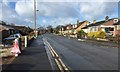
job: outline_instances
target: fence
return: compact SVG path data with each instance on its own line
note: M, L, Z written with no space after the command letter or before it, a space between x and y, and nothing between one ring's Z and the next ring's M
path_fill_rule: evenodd
M109 39L107 40L112 41L118 43L120 42L120 36L111 37L113 36L109 37L106 37L106 39Z

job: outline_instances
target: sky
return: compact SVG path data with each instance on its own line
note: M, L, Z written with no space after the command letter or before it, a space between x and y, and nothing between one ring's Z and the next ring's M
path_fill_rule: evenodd
M80 22L86 20L90 21L92 24L93 20L100 21L105 19L105 16L109 16L109 18L118 18L118 4L119 0L95 0L97 1L91 0L92 1L86 0L53 0L36 0L36 10L40 10L36 12L37 26L37 28L41 26L47 27L48 25L52 25L54 27L58 26L56 25L61 25L74 24L79 20ZM21 25L28 26L32 28L34 28L34 4L33 0L0 0L0 20L4 21L8 23L13 23L17 25Z

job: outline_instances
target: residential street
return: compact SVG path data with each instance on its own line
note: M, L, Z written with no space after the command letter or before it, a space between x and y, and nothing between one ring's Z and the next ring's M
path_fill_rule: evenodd
M24 71L27 72L36 71L40 72L44 71L53 72L119 72L120 68L119 63L120 33L120 16L118 16L120 12L120 2L117 0L91 0L93 1L83 0L0 0L0 8L1 6L0 15L0 66L0 71L4 72L9 71L15 72L20 70L20 72Z
M116 45L118 44L114 44L106 42L102 42L86 41L79 41L76 39L70 38L72 39L66 38L68 37L59 36L52 34L46 34L42 36L47 39L47 40L58 54L65 64L72 70L118 70L118 48L116 48Z

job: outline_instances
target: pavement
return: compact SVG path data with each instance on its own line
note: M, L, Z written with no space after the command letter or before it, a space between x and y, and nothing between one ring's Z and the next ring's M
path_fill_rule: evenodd
M3 72L5 71L14 70L26 70L24 71L28 70L26 71L37 70L49 70L49 72L52 70L48 57L45 49L44 44L42 40L42 37L40 36L35 40L33 40L32 44L28 47L23 50L21 54L17 57L15 57L13 61L12 61L8 64L3 64L2 66Z
M44 36L54 49L58 54L63 61L70 69L71 70L118 70L118 51L117 44L105 42L93 41L90 40L86 41L87 40L83 41L78 41L77 39L71 38L70 39L66 37L54 35L52 34L45 34Z

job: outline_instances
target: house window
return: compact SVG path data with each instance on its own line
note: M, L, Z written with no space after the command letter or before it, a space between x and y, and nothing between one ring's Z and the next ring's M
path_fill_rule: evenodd
M96 32L98 30L97 27L94 27L94 31Z
M92 30L92 28L90 28L90 33Z
M105 32L114 31L114 28L112 27L107 27L109 28L105 28Z
M117 30L120 30L120 25L117 25Z
M109 30L111 31L115 31L113 30L115 29L110 27Z
M105 32L108 32L110 30L107 28L105 28Z

